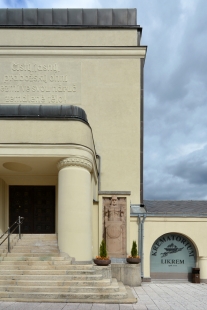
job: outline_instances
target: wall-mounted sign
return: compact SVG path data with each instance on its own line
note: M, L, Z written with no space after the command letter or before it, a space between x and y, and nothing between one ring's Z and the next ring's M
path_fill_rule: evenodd
M169 233L171 234L166 234L158 238L154 243L151 250L151 272L183 273L187 273L191 272L193 266L195 267L196 256L196 252L194 247L192 243L185 237L181 235L174 233Z
M5 57L0 59L1 72L0 73L0 104L44 104L42 105L51 104L81 104L81 63L77 60L71 60L63 58L31 57L23 58L25 57L9 58Z

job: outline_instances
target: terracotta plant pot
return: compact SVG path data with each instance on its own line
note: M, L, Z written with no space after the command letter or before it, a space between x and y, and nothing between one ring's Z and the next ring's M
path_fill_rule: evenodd
M104 260L97 259L93 259L94 263L99 266L108 266L111 262L111 260L110 259Z
M132 264L138 264L142 261L141 260L140 258L133 257L129 257L125 260L129 263Z

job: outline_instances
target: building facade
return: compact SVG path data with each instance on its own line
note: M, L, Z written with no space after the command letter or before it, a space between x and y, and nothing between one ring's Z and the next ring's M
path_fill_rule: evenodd
M57 233L59 249L77 261L88 262L98 254L99 245L102 238L106 238L108 251L111 256L122 258L129 254L131 245L130 228L130 203L139 206L142 202L143 168L143 70L147 47L140 45L142 28L137 24L136 9L0 9L0 16L0 145L0 233L4 232L17 216L24 216L23 233Z
M143 71L146 54L146 47L140 44L142 29L137 23L136 9L0 9L0 180L0 235L20 216L24 217L23 233L38 234L57 233L59 250L73 258L77 262L90 262L98 253L101 240L105 238L109 256L123 262L130 252L133 239L137 241L141 258L141 276L145 282L155 278L190 279L192 268L199 267L201 282L207 282L207 252L205 243L207 227L207 202L185 201L143 201Z

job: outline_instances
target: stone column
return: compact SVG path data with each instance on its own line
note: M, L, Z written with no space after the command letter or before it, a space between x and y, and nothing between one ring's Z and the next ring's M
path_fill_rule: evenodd
M199 262L200 274L200 278L201 282L206 283L207 279L207 256L202 256L200 257L199 258Z
M58 166L59 171L58 178L58 244L61 252L65 252L76 259L76 261L92 261L92 214L91 178L92 164L88 158L80 156L74 156L74 155L59 161Z

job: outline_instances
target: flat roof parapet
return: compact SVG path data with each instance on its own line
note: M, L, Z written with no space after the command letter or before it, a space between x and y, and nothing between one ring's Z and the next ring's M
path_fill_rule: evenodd
M137 11L134 7L134 9L71 9L67 8L63 9L23 9L25 8L19 9L7 8L9 9L0 9L0 28L12 28L55 28L123 28L140 28L137 24Z

